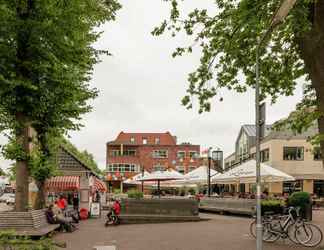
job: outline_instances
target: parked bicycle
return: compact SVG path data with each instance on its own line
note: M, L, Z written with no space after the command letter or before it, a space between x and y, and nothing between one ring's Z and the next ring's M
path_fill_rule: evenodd
M316 247L321 243L323 238L323 234L321 230L317 225L307 222L300 217L299 212L300 208L289 207L287 215L280 216L267 213L262 217L262 224L263 228L262 235L263 241L268 242L275 242L280 238L284 239L288 239L295 243L308 247ZM250 232L253 237L256 237L256 219L250 224Z

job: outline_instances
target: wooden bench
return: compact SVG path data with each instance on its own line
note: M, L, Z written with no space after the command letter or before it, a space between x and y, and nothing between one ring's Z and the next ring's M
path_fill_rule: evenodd
M14 230L16 235L20 236L43 236L48 234L61 226L58 224L49 224L46 219L45 210L32 210L25 212L0 212L0 230Z

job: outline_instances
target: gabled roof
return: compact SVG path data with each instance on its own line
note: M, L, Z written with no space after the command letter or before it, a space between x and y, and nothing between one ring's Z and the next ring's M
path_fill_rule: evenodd
M59 169L62 170L63 170L66 168L83 168L88 171L90 172L94 175L99 178L99 176L85 163L63 145L60 145L59 147L58 160Z
M159 133L130 133L120 132L116 139L113 141L106 143L109 145L119 144L132 145L144 145L143 143L143 139L147 139L147 145L176 145L176 138L169 133L171 132ZM156 143L156 138L159 138L159 143ZM131 138L135 138L133 142Z
M289 128L282 128L279 130L273 130L264 138L262 142L268 141L274 139L284 139L288 140L293 139L305 139L305 140L309 139L317 134L318 134L318 128L316 124L315 124L309 128L305 131L299 134L296 133Z
M255 125L247 124L245 125L243 125L242 128L246 133L249 136L255 137L256 135L256 127ZM271 125L266 125L265 128L265 136L268 135L271 130Z

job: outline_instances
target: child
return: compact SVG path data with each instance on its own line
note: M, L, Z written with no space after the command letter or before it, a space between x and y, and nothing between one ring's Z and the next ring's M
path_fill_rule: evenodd
M120 215L121 207L120 202L116 199L115 199L110 210L107 215L108 219L111 219L111 216L114 215L118 217L119 213Z

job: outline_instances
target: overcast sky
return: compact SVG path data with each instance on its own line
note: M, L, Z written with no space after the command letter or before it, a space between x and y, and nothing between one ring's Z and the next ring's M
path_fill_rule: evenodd
M93 111L85 116L83 120L84 128L80 131L71 133L71 141L81 150L85 149L94 154L100 168L105 168L105 146L106 142L114 139L120 131L129 132L164 132L169 131L178 137L178 142L190 142L194 144L200 144L202 148L210 146L223 148L225 157L234 150L234 142L239 131L241 125L254 123L254 95L252 90L243 95L224 90L220 92L224 102L213 102L212 112L199 115L197 109L186 110L180 103L187 87L187 74L195 69L199 61L199 51L195 51L192 55L174 59L170 56L173 50L177 46L191 41L184 37L171 39L169 35L156 38L150 34L155 25L160 23L168 14L169 8L167 4L161 0L120 0L123 7L118 13L116 22L106 24L102 27L104 33L100 40L95 46L102 49L108 49L114 56L102 58L102 62L95 67L91 84L100 90L100 95L93 103ZM301 97L301 88L297 88L294 97L283 97L273 106L267 105L267 120L268 124L288 115L294 108L296 103ZM212 0L185 0L185 10L196 8L198 1L200 6L206 7L211 13L216 11ZM7 161L2 160L0 163L3 168L9 165ZM2 137L1 142L5 142Z

